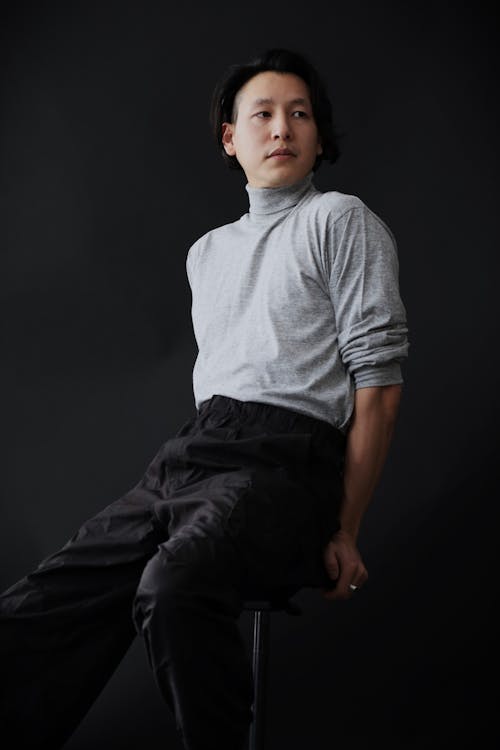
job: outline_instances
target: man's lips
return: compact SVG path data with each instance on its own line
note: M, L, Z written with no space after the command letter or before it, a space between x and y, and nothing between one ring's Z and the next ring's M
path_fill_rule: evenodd
M273 151L269 156L272 157L294 156L293 152L290 150L286 148L278 148Z

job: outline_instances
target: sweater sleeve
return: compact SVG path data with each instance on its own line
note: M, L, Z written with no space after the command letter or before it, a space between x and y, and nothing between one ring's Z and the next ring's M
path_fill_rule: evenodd
M185 262L186 274L191 290L193 290L194 274L194 269L196 261L195 256L197 241L190 246L190 247L187 253Z
M382 220L364 204L350 209L334 222L332 240L329 250L331 254L331 269L329 283L330 294L335 314L340 355L344 365L353 378L355 388L403 383L400 363L408 356L408 348L406 311L401 299L399 289L399 268L396 241L392 232Z

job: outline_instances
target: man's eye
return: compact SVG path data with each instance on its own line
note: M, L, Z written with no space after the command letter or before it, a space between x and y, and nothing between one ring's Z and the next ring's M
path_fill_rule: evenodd
M293 113L294 114L299 114L302 116L308 117L307 112L299 110L298 110ZM257 115L270 114L268 111L261 111L257 113ZM299 118L297 119L302 119L300 118Z

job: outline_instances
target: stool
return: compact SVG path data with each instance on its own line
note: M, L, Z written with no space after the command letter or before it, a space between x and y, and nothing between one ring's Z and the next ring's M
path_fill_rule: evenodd
M249 750L264 750L266 723L266 704L267 670L269 655L269 644L270 616L272 611L284 611L291 615L299 615L303 612L295 603L290 601L290 596L297 592L297 588L284 587L280 589L260 589L246 592L243 606L244 610L253 612L253 644L252 663L254 682L253 719L250 726L249 743Z

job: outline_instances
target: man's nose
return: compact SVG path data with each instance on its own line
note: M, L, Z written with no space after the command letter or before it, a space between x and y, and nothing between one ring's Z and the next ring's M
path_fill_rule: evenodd
M276 116L275 120L273 124L273 138L276 139L277 138L286 139L290 138L291 132L290 125L285 115L281 116Z

